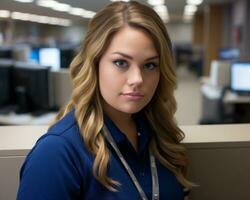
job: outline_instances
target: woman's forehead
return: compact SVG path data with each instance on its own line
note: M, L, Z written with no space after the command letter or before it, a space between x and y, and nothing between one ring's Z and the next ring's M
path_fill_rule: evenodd
M142 54L147 57L153 57L158 55L158 54L153 41L149 36L148 34L147 34L143 31L142 30L127 26L123 28L114 35L106 51L106 53L111 54L113 54L117 52L126 54L127 55L133 55Z

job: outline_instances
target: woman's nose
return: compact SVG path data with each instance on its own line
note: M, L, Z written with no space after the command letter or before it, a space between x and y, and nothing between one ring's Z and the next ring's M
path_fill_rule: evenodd
M137 68L131 69L131 71L129 71L128 76L128 84L131 85L138 85L142 84L143 80L143 75L141 69L139 67L135 67Z

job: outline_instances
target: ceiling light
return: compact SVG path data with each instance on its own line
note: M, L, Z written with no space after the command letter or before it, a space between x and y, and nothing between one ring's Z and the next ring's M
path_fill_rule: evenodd
M46 24L50 24L63 26L67 26L71 25L71 20L62 18L58 18L45 16L33 14L27 13L16 12L12 12L11 14L11 18L17 20L29 21L34 22Z
M54 17L50 17L50 19L49 24L56 25L67 26L71 25L71 21L67 19L56 18Z
M186 0L187 4L194 5L199 5L204 1L202 0L187 0L187 2Z
M185 5L184 9L184 13L193 13L197 11L197 6L193 5Z
M10 11L6 10L0 10L0 17L3 18L9 18L10 16Z
M34 1L35 0L15 0L15 1L23 3L30 3Z
M164 4L164 0L149 0L147 1L148 3L149 4L153 6L163 5Z
M37 18L37 22L47 24L50 22L50 17L46 16L40 16L38 20Z
M157 5L159 6L154 6L154 9L164 22L167 22L169 20L169 16L167 7L164 5Z
M69 11L69 14L80 16L84 15L86 11L85 9L79 8L73 8L75 7L71 8Z
M125 2L129 2L131 0L109 0L112 2L122 1Z
M85 12L82 16L82 17L87 18L92 18L96 13L92 11L85 11Z
M12 12L11 15L12 20L13 19L17 19L22 20L22 13L18 12Z
M53 0L38 0L37 3L37 5L44 7L52 8L56 6L57 4L57 2Z
M64 12L68 12L71 8L72 7L68 4L63 3L55 2L55 7L51 7L52 9L57 11Z
M159 6L154 6L154 10L158 13L161 13L168 12L167 9L168 8L164 5L157 5Z

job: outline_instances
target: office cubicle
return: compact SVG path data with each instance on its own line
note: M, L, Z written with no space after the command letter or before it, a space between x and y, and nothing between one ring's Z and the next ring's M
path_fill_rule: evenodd
M186 138L183 142L188 149L191 164L189 174L190 179L200 186L193 189L190 195L190 200L243 200L250 199L249 181L250 175L250 159L248 159L250 152L250 124L242 124L240 125L223 125L185 126L181 127L186 134ZM9 200L15 200L19 179L19 170L25 157L36 141L42 134L46 132L47 126L9 126L0 128L0 199Z

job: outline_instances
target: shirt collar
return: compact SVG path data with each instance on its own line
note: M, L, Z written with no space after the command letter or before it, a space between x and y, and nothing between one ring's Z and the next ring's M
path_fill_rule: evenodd
M132 116L135 121L137 129L137 134L138 132L140 136L138 136L138 152L142 152L144 150L150 139L150 134L151 130L147 119L144 113L142 111L132 115ZM116 143L118 144L122 142L128 142L127 138L126 137L119 129L109 117L105 114L104 115L104 122L106 126L107 127Z

